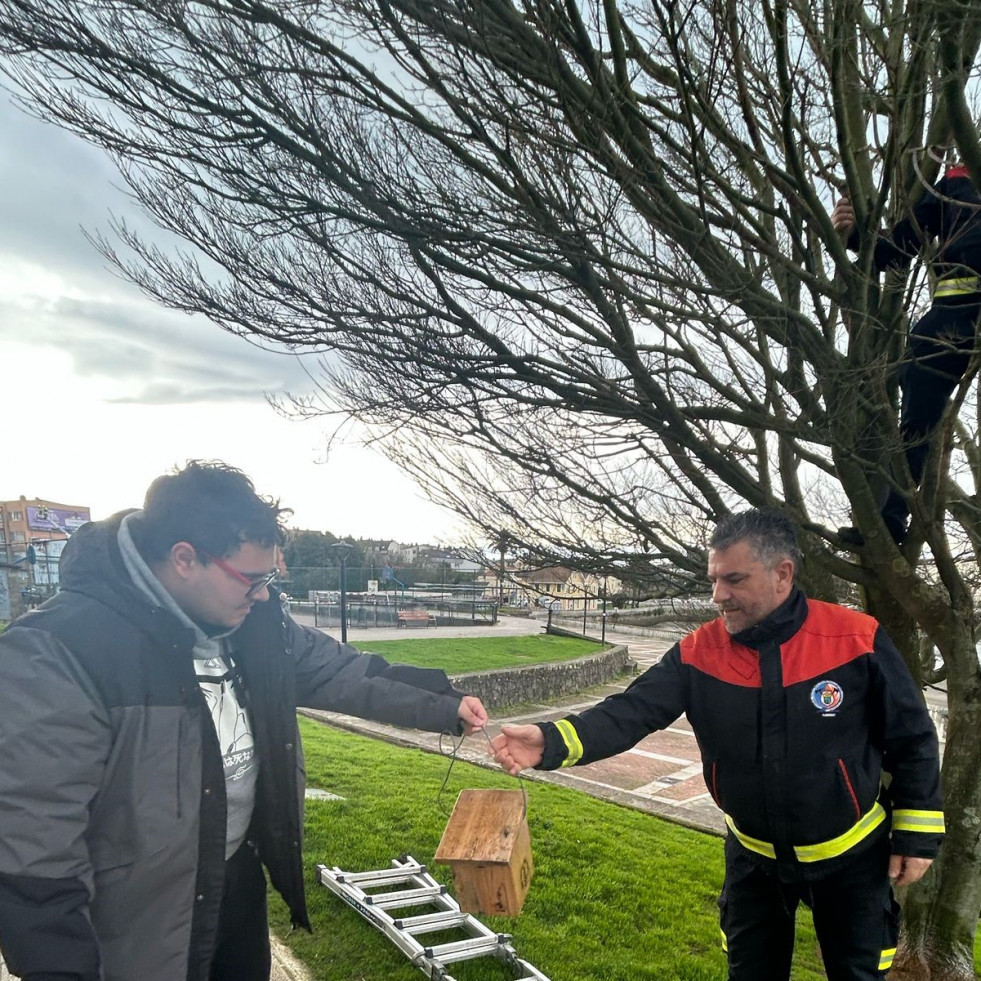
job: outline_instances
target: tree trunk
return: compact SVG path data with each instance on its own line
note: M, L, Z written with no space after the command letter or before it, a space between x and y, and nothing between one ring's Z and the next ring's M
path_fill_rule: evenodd
M863 592L865 610L877 619L901 653L918 687L923 688L922 667L920 656L919 630L917 622L907 606L873 580Z
M981 744L977 738L981 728L981 685L974 648L966 643L967 650L958 653L972 669L950 678L948 694L948 731L942 771L945 812L947 816L946 838L936 863L922 882L910 889L905 900L903 930L896 960L889 977L895 981L975 981L973 940L981 906L981 788L977 777L981 770Z

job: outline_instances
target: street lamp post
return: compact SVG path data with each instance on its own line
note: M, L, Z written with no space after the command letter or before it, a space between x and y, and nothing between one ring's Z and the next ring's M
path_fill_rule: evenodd
M601 626L601 642L605 645L606 639L607 615L607 580L604 576L602 588L602 603Z
M346 590L346 561L355 548L353 544L343 540L333 544L332 549L339 559L340 563L340 604L341 638L342 643L347 643L347 613Z

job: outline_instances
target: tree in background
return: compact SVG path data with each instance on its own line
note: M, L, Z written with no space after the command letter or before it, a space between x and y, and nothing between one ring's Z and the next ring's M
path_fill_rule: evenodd
M325 0L286 4L235 0L0 0L0 27L7 71L33 109L108 150L147 213L191 246L183 257L158 249L120 223L100 247L151 295L178 309L205 313L226 330L294 350L324 351L321 397L294 405L302 413L342 410L359 418L432 495L472 521L484 537L615 575L626 560L681 583L703 574L705 529L728 510L748 505L782 505L801 527L805 581L813 594L831 596L846 582L860 590L920 675L938 652L948 684L950 720L944 767L949 839L930 876L908 897L905 941L893 977L973 979L972 940L981 902L981 680L974 648L980 523L977 447L958 430L974 401L972 372L943 424L919 492L902 464L895 382L910 311L922 302L924 272L873 274L873 230L903 215L937 169L925 148L955 143L981 187L981 154L968 102L981 26L978 4L783 0L603 0L591 6L550 0ZM881 522L876 500L890 481L912 499L910 540L897 548ZM861 251L853 262L829 224L834 197L849 194L862 227ZM855 522L868 544L855 557L841 554L834 526Z
M311 590L339 590L339 560L333 547L340 539L330 533L311 530L297 530L291 532L283 551L289 577L288 588L292 595L305 599ZM347 560L348 569L359 568L364 564L364 557L357 545Z

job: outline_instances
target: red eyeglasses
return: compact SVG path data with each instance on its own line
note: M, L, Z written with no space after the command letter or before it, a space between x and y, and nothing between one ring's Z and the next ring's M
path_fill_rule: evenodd
M278 569L252 576L248 576L237 570L221 559L211 555L202 549L196 549L197 554L206 561L211 562L232 578L249 587L246 595L246 599L251 599L276 580L279 574Z

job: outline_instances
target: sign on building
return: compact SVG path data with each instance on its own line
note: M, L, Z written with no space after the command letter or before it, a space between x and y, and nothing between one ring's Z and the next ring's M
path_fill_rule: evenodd
M73 534L77 529L90 520L90 512L87 508L74 510L49 507L27 505L27 524L31 531L60 532L67 535Z

